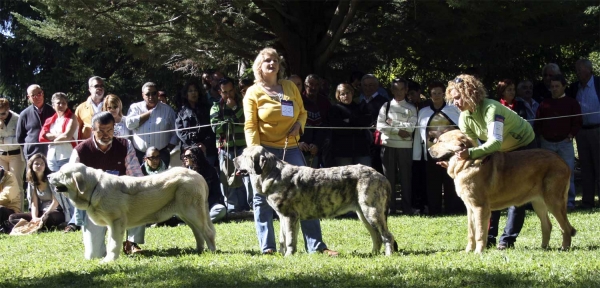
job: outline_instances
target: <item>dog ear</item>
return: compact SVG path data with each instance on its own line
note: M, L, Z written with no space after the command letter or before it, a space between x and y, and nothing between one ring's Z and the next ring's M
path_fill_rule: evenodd
M77 189L80 194L83 194L84 192L84 190L80 189L80 185L79 182L83 182L83 175L79 172L75 172L72 174L73 182L74 182ZM83 183L82 184L83 186Z
M255 172L257 175L261 175L262 173L262 168L263 160L264 156L260 155L260 157L255 157L254 159L253 168Z

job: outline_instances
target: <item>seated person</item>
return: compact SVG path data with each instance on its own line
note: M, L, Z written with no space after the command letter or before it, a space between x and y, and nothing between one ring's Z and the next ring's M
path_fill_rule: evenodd
M209 212L211 220L214 223L225 217L226 213L226 209L224 205L224 199L220 189L220 183L216 169L211 165L210 165L200 147L194 145L187 148L182 155L184 167L195 171L202 175L206 181L209 189L208 202L210 212Z
M10 233L10 228L13 226L8 223L5 224L9 218L9 216L15 213L21 213L22 199L22 193L20 193L18 184L14 176L11 172L7 171L0 165L0 233Z
M167 170L165 163L161 160L160 155L160 151L156 147L152 146L147 149L144 159L144 162L141 167L142 173L145 175L151 175L160 173Z
M9 218L11 228L18 223L20 219L24 219L36 224L39 220L43 222L43 227L49 229L57 226L65 221L65 215L62 208L54 195L51 187L47 181L47 177L51 172L48 166L46 158L43 154L38 153L32 156L28 161L26 179L28 183L27 192L31 213L18 213L12 214Z

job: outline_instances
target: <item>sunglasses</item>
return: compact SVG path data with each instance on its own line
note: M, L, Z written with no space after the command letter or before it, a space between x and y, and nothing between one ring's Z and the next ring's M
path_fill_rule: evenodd
M149 92L145 94L147 97L153 97L158 95L158 92L156 91L152 92Z
M104 85L102 84L95 84L97 85L93 85L92 88L104 88Z
M182 159L191 159L192 157L192 155L184 155L183 154Z
M463 81L463 79L459 77L456 77L453 81L453 82L458 83L462 83Z
M151 161L155 161L160 160L160 156L154 156L150 157L145 157L145 159L147 159Z

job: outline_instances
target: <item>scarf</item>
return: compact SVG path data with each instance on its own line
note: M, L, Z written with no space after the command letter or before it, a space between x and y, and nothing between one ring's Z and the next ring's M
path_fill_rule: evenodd
M508 104L508 102L501 98L500 101L503 106L505 106L514 111L516 102L518 100L514 99L512 103L513 104Z
M56 121L58 117L59 116L56 112L53 116L47 119L46 120L40 132L39 141L42 142L52 142L44 136L44 135L50 131L50 128L52 124ZM62 133L64 133L68 124L73 118L73 114L69 108L68 107L64 114L65 121L63 123L62 129ZM72 147L74 148L77 144L76 142L71 142Z

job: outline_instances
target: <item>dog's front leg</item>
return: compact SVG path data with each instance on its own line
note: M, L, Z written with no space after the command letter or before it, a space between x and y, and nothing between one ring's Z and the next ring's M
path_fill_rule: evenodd
M117 219L111 225L107 226L108 230L108 234L107 253L105 257L102 262L108 262L116 260L119 256L125 231L125 227L123 219Z
M296 252L297 248L297 239L299 227L299 220L295 217L285 217L286 226L287 230L283 231L286 235L285 236L285 241L286 247L284 256L291 256Z
M488 231L489 221L491 216L491 212L488 207L484 206L485 207L474 207L473 212L475 231L475 238L476 244L475 253L482 253L485 248L486 248L486 244L488 236Z
M279 249L280 253L285 254L286 252L286 233L289 229L289 219L286 217L278 213L278 216L280 220L280 227L279 232L280 230L279 237Z

